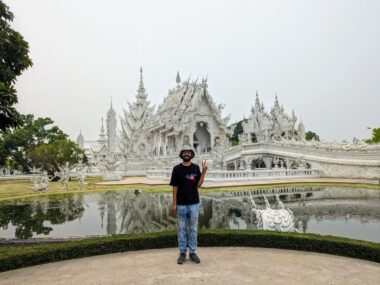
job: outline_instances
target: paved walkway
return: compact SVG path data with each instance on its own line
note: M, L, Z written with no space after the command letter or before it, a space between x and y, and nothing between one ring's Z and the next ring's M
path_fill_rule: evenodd
M202 262L196 265L188 260L182 265L176 265L177 248L139 251L105 255L71 260L47 264L0 273L0 284L29 284L66 284L163 284L281 284L380 284L380 265L376 263L355 259L323 254L277 249L225 247L227 248L200 248L198 252Z
M218 187L241 186L245 186L270 185L292 183L345 183L368 184L372 184L379 185L379 180L375 179L359 179L337 178L292 178L290 179L283 179L269 180L271 179L264 180L238 181L230 182L226 181L220 182L204 182L203 187L206 188ZM169 181L162 180L156 179L151 179L144 177L128 177L123 180L119 181L110 181L95 183L98 185L125 185L136 184L159 185L168 185Z

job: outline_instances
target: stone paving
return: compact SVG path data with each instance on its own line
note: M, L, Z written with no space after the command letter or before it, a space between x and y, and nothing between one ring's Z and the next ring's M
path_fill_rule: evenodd
M188 258L184 265L176 265L177 252L176 248L139 251L120 253L63 261L0 273L0 285L45 284L79 284L83 285L90 284L235 284L343 284L380 284L380 264L362 260L324 254L288 250L257 248L231 247L220 248L201 248L197 251L201 259L201 264L192 263Z

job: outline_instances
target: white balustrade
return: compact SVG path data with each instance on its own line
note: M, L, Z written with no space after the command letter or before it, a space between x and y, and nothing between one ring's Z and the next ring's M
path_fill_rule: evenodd
M263 170L235 170L231 171L225 170L212 170L208 171L205 180L208 181L241 181L265 179L270 179L287 178L285 179L293 178L316 177L320 176L319 170L313 169L267 169ZM165 179L170 179L172 171L172 169L165 168L167 169L148 169L146 172L148 178L158 179L156 178Z

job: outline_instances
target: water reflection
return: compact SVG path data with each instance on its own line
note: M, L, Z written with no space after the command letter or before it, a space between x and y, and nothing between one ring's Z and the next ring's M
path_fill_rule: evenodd
M33 237L59 237L101 235L124 233L140 233L176 229L176 217L170 213L172 198L170 194L146 193L138 193L127 191L109 191L111 192L76 194L71 194L31 199L24 199L0 204L0 237L24 239ZM294 214L295 227L298 231L337 235L370 240L380 242L380 191L363 189L320 187L294 187L293 188L267 189L249 191L214 193L203 192L200 210L199 227L205 228L257 229L258 221L252 209L250 198L251 193L257 208L265 209L264 194L273 209L279 209L279 201L275 202L277 194L285 208L289 208Z
M81 217L84 211L82 195L67 195L62 197L59 202L50 200L45 198L41 201L35 200L31 203L4 204L0 208L0 226L3 230L7 230L10 224L15 228L14 236L18 239L25 239L33 237L34 234L41 235L48 235L53 230L53 226L45 226L44 223L48 222L52 225L62 224L68 221L72 221Z
M165 229L174 229L176 224L176 216L170 215L171 197L160 194L155 194L124 192L119 192L113 191L100 194L100 200L97 202L101 220L101 228L104 228L104 223L106 219L106 234L127 233L140 233L164 230Z

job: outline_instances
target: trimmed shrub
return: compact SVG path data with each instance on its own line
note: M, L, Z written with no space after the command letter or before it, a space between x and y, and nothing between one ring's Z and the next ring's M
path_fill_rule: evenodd
M166 232L126 235L118 235L80 240L33 245L9 245L0 247L0 272L34 265L76 258L119 252L149 249L155 249L173 247L177 247L177 236L175 231L166 231ZM208 229L199 231L198 240L199 246L207 247L220 246L259 247L288 249L310 251L344 256L363 259L380 263L380 244L358 240L329 236L324 236L313 234L284 233L265 231L241 230L214 229Z

